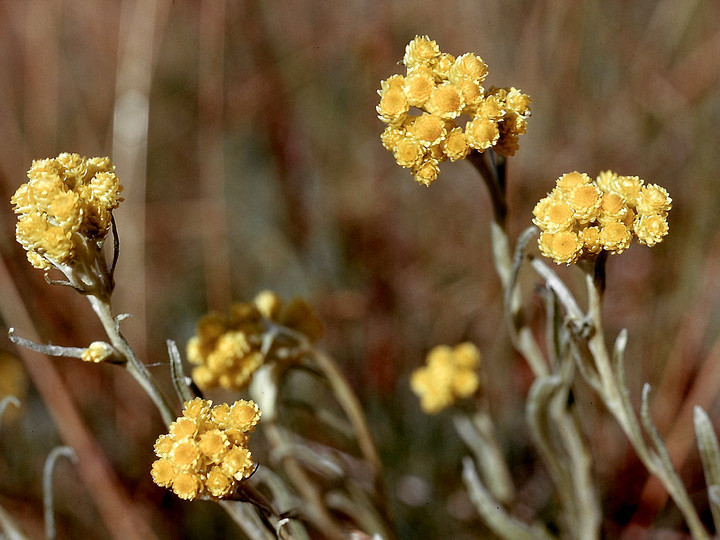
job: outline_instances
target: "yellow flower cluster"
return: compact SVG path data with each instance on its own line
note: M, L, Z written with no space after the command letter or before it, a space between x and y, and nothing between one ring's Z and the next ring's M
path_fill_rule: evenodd
M410 381L411 390L420 398L422 409L429 414L435 414L450 406L459 398L469 397L478 389L480 382L479 377L476 371L480 363L480 352L474 344L466 342L452 348L444 345L433 348L428 354L426 361L427 365L414 371L411 376Z
M458 57L441 52L436 42L425 36L417 36L407 45L403 62L406 67L406 75L396 74L381 82L380 102L376 108L380 119L387 124L381 138L384 147L392 153L399 165L410 170L418 182L428 185L439 175L439 163L448 159L452 161L464 159L472 150L482 152L490 148L506 156L514 155L518 147L518 136L525 133L529 109L530 98L515 88L491 88L486 91L482 85L487 75L487 67L481 58L469 52Z
M261 351L263 340L269 328L275 325L299 334L311 341L317 341L321 336L323 331L321 322L312 309L303 299L296 299L285 304L274 292L264 290L251 302L241 302L232 304L229 315L211 313L203 317L198 323L196 335L189 340L186 350L189 362L195 365L192 371L192 378L201 389L209 389L219 386L230 389L242 389L248 384L252 375L263 363L265 359ZM266 352L278 351L276 347ZM279 335L277 342L283 341Z
M112 211L123 200L118 196L123 189L114 172L114 167L107 157L84 158L76 154L64 153L55 158L34 161L28 173L29 181L19 187L11 200L18 218L16 229L17 240L27 252L27 258L34 267L45 270L72 266L76 259L95 254L109 231Z
M106 361L113 356L114 352L113 348L108 343L97 341L92 343L88 348L84 349L81 355L81 359L87 362L98 363Z
M535 205L533 222L542 230L538 243L542 254L553 259L558 264L572 264L582 257L597 254L604 250L614 254L619 253L628 248L633 237L643 244L652 246L660 242L668 231L667 214L673 203L665 189L655 184L646 184L637 176L622 176L610 171L604 171L593 182L587 174L576 172L566 173L558 179L555 188Z
M185 403L183 415L170 425L169 433L160 436L155 442L154 449L158 459L153 463L151 474L154 482L159 486L169 488L180 498L191 500L206 494L216 498L223 498L231 494L240 482L250 476L255 469L251 453L247 447L248 433L253 432L261 414L255 402L240 400L231 405L225 403L212 407L212 401L196 398Z

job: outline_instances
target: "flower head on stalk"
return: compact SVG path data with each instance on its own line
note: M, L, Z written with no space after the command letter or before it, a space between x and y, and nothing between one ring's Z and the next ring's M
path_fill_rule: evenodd
M436 42L425 36L416 36L406 47L403 63L406 68L405 74L396 74L381 82L380 101L376 109L380 118L387 126L381 137L383 146L391 152L400 166L410 169L415 179L427 186L439 176L439 163L446 160L455 161L464 159L471 151L482 152L490 148L505 156L513 155L518 147L518 136L525 133L527 119L530 115L530 98L515 88L484 88L483 84L489 70L481 58L470 52L457 57L441 52Z
M16 229L16 238L26 251L29 262L36 268L43 270L59 269L67 278L68 284L84 293L105 296L112 291L112 277L107 268L101 249L111 226L112 212L122 200L119 195L123 189L114 172L114 167L108 157L85 158L77 154L63 153L56 158L33 161L32 166L28 172L28 181L19 187L11 200L18 218Z
M230 389L243 389L248 385L253 374L270 356L292 360L292 345L297 345L298 338L313 342L318 340L322 334L322 324L308 304L302 298L284 302L272 291L263 291L251 302L241 302L233 304L228 315L213 313L206 315L198 322L196 334L187 343L187 354L189 362L195 365L192 372L192 378L201 389L209 389L219 386Z
M240 400L231 405L224 403L213 407L212 401L196 398L185 403L183 414L170 425L168 434L162 435L157 439L154 448L158 459L153 464L151 473L154 483L170 489L180 498L191 500L206 495L219 499L229 496L241 482L251 475L255 467L251 453L247 447L249 433L253 432L261 414L256 404L251 401Z
M445 345L441 345L434 348L428 353L425 366L414 371L411 376L410 381L411 389L420 398L422 409L429 414L435 414L450 406L459 398L468 397L479 389L480 381L477 371L480 361L480 352L474 344L468 342L457 345L453 348Z
M655 184L646 184L637 176L622 176L610 171L602 172L594 182L587 174L574 171L558 178L555 188L535 205L533 222L541 229L538 245L542 254L552 259L558 264L572 264L584 257L592 257L604 251L614 254L620 253L628 248L633 238L646 245L652 246L660 242L668 232L667 215L672 206L672 200L665 189Z

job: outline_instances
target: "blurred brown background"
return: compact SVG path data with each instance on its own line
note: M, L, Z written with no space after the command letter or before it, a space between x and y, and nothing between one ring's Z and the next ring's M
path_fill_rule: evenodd
M115 299L116 310L133 314L122 328L160 379L167 380L166 338L184 345L200 315L270 287L285 296L304 295L317 307L328 328L322 345L336 357L364 402L386 465L400 538L487 537L462 490L458 460L465 452L446 415L424 417L406 381L432 345L471 339L482 349L487 391L528 515L535 509L552 520L551 486L527 439L522 407L531 378L521 359L511 352L500 311L499 283L489 264L489 201L469 163L443 164L440 178L428 189L414 183L378 142L383 126L375 114L379 81L398 71L405 44L417 34L429 34L445 53L479 53L489 66L488 85L519 87L534 98L529 128L509 166L512 233L530 225L532 207L563 172L613 170L665 186L674 200L668 239L653 249L637 246L610 261L606 312L610 337L625 326L629 329L628 375L636 403L643 380L654 384L654 416L701 507L705 496L692 436L691 405L700 404L718 417L720 296L718 220L720 153L720 4L712 0L618 0L346 1L58 1L0 1L0 194L7 202L33 160L66 151L111 156L124 186L125 203L115 212L121 243ZM21 413L3 415L0 431L0 501L34 537L41 537L41 469L46 454L60 442L75 444L84 467L91 463L113 473L107 477L60 462L55 479L60 537L109 537L126 515L133 515L141 538L145 522L160 538L215 538L235 533L234 526L211 503L184 504L151 483L152 440L164 429L150 403L126 374L109 366L92 367L76 361L27 356L33 382L18 373L15 347L2 337L0 385L23 400ZM0 215L0 246L5 267L0 293L4 328L15 326L19 335L64 345L85 346L103 335L86 301L66 288L48 286L14 240L14 217L8 202ZM604 504L606 536L636 538L647 526L683 530L679 517L628 450L624 437L598 406L589 390L580 384L575 395L598 457L597 476ZM539 317L541 302L535 297L527 311ZM563 271L569 282L579 284L577 273Z

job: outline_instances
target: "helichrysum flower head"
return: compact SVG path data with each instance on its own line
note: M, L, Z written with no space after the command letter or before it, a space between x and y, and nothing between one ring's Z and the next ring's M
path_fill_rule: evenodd
M604 171L593 182L587 174L576 172L567 173L559 178L554 189L535 205L533 222L541 229L538 245L542 254L553 259L558 264L571 264L583 257L593 256L604 250L613 254L620 253L628 248L633 238L650 247L661 241L668 231L667 214L672 206L672 201L665 189L655 184L647 184L640 178L633 176L621 176L609 171Z
M81 353L81 359L84 361L95 363L105 362L113 358L115 354L115 349L107 343L99 341L95 341Z
M107 157L87 158L74 154L64 153L55 158L34 161L28 173L28 182L19 187L11 200L18 218L16 229L16 238L26 251L28 260L34 267L44 270L59 269L65 274L71 284L84 292L98 294L112 287L111 278L107 274L101 248L111 226L111 213L122 200L119 196L122 188L114 172L114 167Z
M477 371L480 361L480 353L476 346L471 343L466 342L452 348L444 345L433 348L427 355L426 366L418 369L413 372L410 379L411 390L420 398L422 409L429 414L435 414L452 405L457 399L468 397L478 390L480 381Z
M506 156L513 155L518 147L518 137L526 131L527 119L530 115L530 98L515 88L492 88L486 91L482 85L488 73L487 66L479 56L469 52L458 57L440 51L437 43L426 36L417 36L407 45L403 62L406 68L406 74L396 74L381 82L380 101L377 107L378 116L387 126L381 138L384 147L392 153L400 166L408 168L419 183L429 185L439 175L439 163L448 159L454 161L465 158L470 151L482 152L490 148Z
M171 424L168 434L161 435L156 441L154 449L158 458L153 464L151 473L154 482L160 486L170 489L180 498L191 500L206 495L219 499L229 496L241 482L252 474L255 466L251 453L247 447L248 434L254 430L261 414L255 402L242 400L236 401L233 405L223 404L212 407L212 401L197 398L186 403L181 417Z
M198 322L196 334L187 343L187 354L189 362L195 365L192 372L192 378L201 389L210 389L218 386L230 389L242 389L248 385L253 374L266 360L265 352L269 356L292 359L287 347L283 348L283 329L312 342L318 340L322 334L322 324L308 304L302 298L284 302L272 291L263 291L251 302L240 302L232 305L228 315L213 313L207 315ZM264 338L271 330L278 335L270 348L263 351Z

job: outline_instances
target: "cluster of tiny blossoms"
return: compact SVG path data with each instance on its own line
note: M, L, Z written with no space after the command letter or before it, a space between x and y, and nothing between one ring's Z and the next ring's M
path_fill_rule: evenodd
M660 242L668 232L667 213L671 208L672 201L665 189L655 184L646 184L637 176L621 176L609 171L604 171L593 182L587 174L577 172L567 173L559 178L554 189L534 207L534 222L542 231L538 242L541 253L558 263L572 264L584 256L593 256L604 250L612 254L620 253L628 248L633 237L643 244L652 246Z
M17 240L27 252L27 258L34 267L45 270L58 268L64 271L75 264L79 259L95 257L98 249L107 235L111 222L111 213L122 200L119 195L123 189L114 172L114 167L108 157L85 158L77 154L63 153L56 158L33 161L32 166L28 173L29 181L19 187L11 200L18 218L16 229Z
M322 324L309 305L303 299L295 299L285 304L273 291L263 291L251 302L241 302L232 304L229 315L211 313L205 316L198 322L196 335L191 338L187 345L187 354L189 362L195 365L192 371L192 378L201 389L208 389L220 386L225 388L239 390L247 386L252 375L264 362L263 344L271 332L275 332L273 339L274 344L281 344L288 333L295 333L310 341L317 341L322 334ZM264 352L279 355L278 347L270 347Z
M428 185L439 175L439 163L448 159L454 161L463 159L473 150L482 152L490 148L505 156L513 155L518 147L518 135L525 134L530 98L515 88L491 88L486 91L482 85L487 75L487 67L481 58L469 52L458 57L441 52L436 42L425 36L417 36L407 45L403 62L406 68L406 75L396 74L381 82L380 101L377 110L379 118L388 125L381 136L384 147L392 152L399 166L410 169L417 182Z
M249 435L255 428L261 414L255 402L240 400L231 405L225 403L212 407L212 401L196 398L185 403L183 415L170 425L169 433L160 436L153 447L158 458L153 464L151 473L154 483L170 489L180 498L191 500L206 494L216 498L224 498L231 494L240 482L250 476L254 470L252 456L247 447Z
M445 345L436 346L428 353L426 361L427 365L414 371L411 376L410 381L411 389L419 397L422 409L429 414L435 414L452 405L456 399L468 397L478 390L480 382L477 370L480 363L480 352L474 344L466 342L452 348Z

